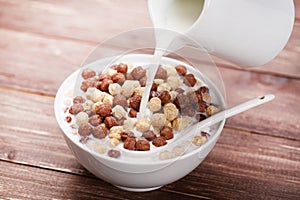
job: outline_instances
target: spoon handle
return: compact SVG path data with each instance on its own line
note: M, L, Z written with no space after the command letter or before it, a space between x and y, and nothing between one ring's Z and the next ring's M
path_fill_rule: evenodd
M202 129L206 127L210 126L225 119L233 116L240 113L257 106L268 102L274 99L276 97L272 94L268 94L266 95L257 97L253 99L247 101L238 105L220 112L192 126L193 128Z

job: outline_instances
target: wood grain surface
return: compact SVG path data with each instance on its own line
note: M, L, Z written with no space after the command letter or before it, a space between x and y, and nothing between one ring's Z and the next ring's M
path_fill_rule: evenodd
M227 120L225 127L215 147L202 164L184 178L155 191L144 193L132 193L121 190L95 177L81 166L67 147L54 116L53 102L57 90L64 79L79 67L96 45L113 36L132 29L152 26L147 9L147 1L121 0L107 1L103 0L71 1L0 0L0 137L0 199L171 199L300 199L300 108L299 104L300 90L300 28L299 1L295 1L296 15L293 33L287 45L275 59L263 66L249 69L242 68L213 56L223 80L226 93L226 100L229 107L253 97L269 93L275 94L275 100L267 104L246 112ZM125 47L128 43L102 46L104 52L117 51ZM137 47L144 37L139 34L127 41L132 45Z

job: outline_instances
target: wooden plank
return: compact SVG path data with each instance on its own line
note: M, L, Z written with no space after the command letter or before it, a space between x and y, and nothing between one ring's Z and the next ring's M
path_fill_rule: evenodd
M300 146L299 141L283 140L280 138L251 134L235 130L231 130L225 129L213 150L199 167L186 177L175 183L167 186L166 188L171 189L175 188L181 191L189 191L194 194L200 193L204 196L211 197L217 196L222 199L297 199L300 194L299 188L300 186Z
M92 47L91 45L85 45L78 47L78 43L71 41L60 41L58 44L56 40L25 34L3 29L0 29L0 35L4 36L0 43L0 58L3 62L0 68L0 85L5 87L12 88L54 96L62 81L80 65ZM259 132L265 132L284 136L288 135L292 137L299 138L299 125L298 120L299 106L297 106L298 95L300 90L299 81L283 77L270 75L266 74L246 72L238 70L220 68L224 80L228 103L231 106L249 98L268 93L274 93L277 97L275 101L267 105L264 105L264 110L257 109L235 117L233 121L229 120L228 126L236 127ZM111 47L106 51L113 51ZM278 127L276 130L272 127ZM260 124L260 126L253 125Z
M0 2L0 27L4 27L27 32L32 32L46 35L87 41L97 43L119 33L140 27L148 27L152 25L148 14L147 1L142 1L128 0L124 1L120 0L111 1L95 0L87 0L83 3L82 1L73 1L67 0L52 2L54 1L40 1L24 0L21 2L17 0L10 1L2 0Z
M275 100L259 107L250 110L240 114L227 120L227 126L240 129L262 133L265 133L278 136L285 137L292 139L300 139L299 135L300 131L299 117L300 109L298 105L298 100L300 92L300 81L271 75L260 74L248 72L242 72L238 70L220 69L225 86L226 95L226 99L229 107L236 105L242 102L255 97L270 93L275 95Z
M264 195L261 197L277 197L282 196L289 199L299 195L298 189L300 185L300 145L299 140L292 140L284 138L252 133L229 128L225 128L217 144L214 149L205 161L194 171L185 178L167 186L163 190L182 193L190 193L197 196L212 197L219 194L220 198L241 197L260 197L258 195ZM53 99L48 97L43 97L36 95L2 90L0 95L1 109L1 123L0 142L5 145L0 147L0 160L5 161L29 165L87 176L92 176L82 168L71 154L67 147L57 126L54 118L52 105ZM290 133L286 133L288 138ZM259 126L259 123L253 123Z
M38 199L36 200L44 199L132 199L133 197L136 199L153 199L157 197L164 199L196 199L195 197L159 190L146 193L134 193L121 190L101 180L94 177L88 177L54 171L52 170L47 170L36 167L14 164L6 162L0 162L1 166L0 171L1 176L0 183L0 199Z
M20 2L16 1L10 1L2 0L0 3L0 16L0 27L16 30L22 32L41 34L44 37L55 38L65 40L73 40L94 45L119 33L140 27L152 27L148 12L146 1L135 1L131 0L121 1L104 1L88 0L83 4L79 1L39 2L28 0ZM275 59L263 66L251 70L267 73L271 73L300 78L298 57L300 52L299 48L300 42L300 30L299 17L298 15L291 38L284 50ZM219 66L223 66L233 68L238 68L240 67L220 59L213 57ZM137 34L131 42L131 44L137 42L136 37L141 37ZM300 4L295 0L297 10ZM37 55L32 56L37 57Z

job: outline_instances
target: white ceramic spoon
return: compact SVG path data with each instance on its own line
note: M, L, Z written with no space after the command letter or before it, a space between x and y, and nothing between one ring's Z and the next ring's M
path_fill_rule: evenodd
M151 146L151 150L149 151L131 151L123 148L123 152L131 156L138 157L150 156L158 152L160 152L166 149L166 148L170 148L175 147L175 146L180 144L188 138L193 137L191 136L195 135L205 128L215 124L225 119L233 116L252 108L268 102L274 99L275 96L272 94L268 94L266 95L257 97L240 104L228 109L224 110L209 117L204 120L189 127L176 134L176 138L169 140L167 145L160 147L156 147L152 145Z

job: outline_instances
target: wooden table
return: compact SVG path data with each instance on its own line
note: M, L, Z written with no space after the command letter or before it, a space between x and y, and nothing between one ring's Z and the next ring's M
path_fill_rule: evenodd
M68 149L54 116L53 105L54 97L59 86L68 75L77 69L96 44L121 32L135 28L151 26L146 1L124 0L107 1L103 0L71 1L0 0L0 130L0 199L141 199L190 199L194 198L215 199L300 199L300 193L300 49L300 16L297 12L293 33L286 47L274 60L264 66L251 69L244 69L214 57L225 82L227 102L229 106L262 94L273 93L277 96L273 102L246 112L228 120L217 144L202 164L191 173L180 180L155 191L144 193L132 193L121 190L95 177L82 167ZM299 1L296 1L298 12L300 8Z

